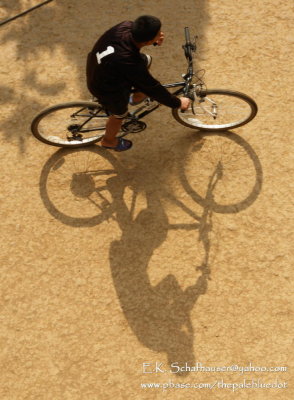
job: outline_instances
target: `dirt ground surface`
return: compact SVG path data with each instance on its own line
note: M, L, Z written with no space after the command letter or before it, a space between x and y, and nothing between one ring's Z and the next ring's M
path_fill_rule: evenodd
M293 258L293 126L290 119L293 108L293 2L289 0L239 1L228 0L142 1L57 0L1 27L1 281L1 357L0 396L2 400L31 399L65 400L212 399L293 400L293 346L293 287L291 281ZM85 58L97 37L112 25L143 14L152 14L161 17L166 38L163 47L143 49L154 57L152 72L161 82L178 81L187 68L182 49L185 25L198 35L197 67L206 69L205 81L208 87L227 88L246 93L255 99L259 107L258 116L247 125L225 134L203 134L178 124L166 106L146 118L147 130L132 136L133 149L121 154L103 150L97 145L83 150L65 151L38 142L30 133L30 123L34 115L47 106L62 102L90 98L85 85ZM41 2L37 0L1 0L1 20L5 19ZM142 387L154 383L159 387Z

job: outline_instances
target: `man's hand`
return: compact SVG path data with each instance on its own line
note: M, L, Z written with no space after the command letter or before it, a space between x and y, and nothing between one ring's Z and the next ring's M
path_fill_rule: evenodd
M182 97L180 98L181 104L180 108L182 111L186 111L188 109L191 102L192 101L188 98L186 97Z
M164 34L165 33L161 32L160 31L159 38L155 41L156 45L161 46L164 40Z

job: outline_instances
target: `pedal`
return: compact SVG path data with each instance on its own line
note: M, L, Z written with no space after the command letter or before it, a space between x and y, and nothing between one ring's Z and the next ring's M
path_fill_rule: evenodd
M124 123L121 128L123 132L133 133L137 133L142 131L146 129L147 125L142 121L130 121Z
M156 101L150 98L146 98L148 99L145 99L144 103L145 105L144 110L146 110L150 111L156 108L157 106L158 108L159 103Z

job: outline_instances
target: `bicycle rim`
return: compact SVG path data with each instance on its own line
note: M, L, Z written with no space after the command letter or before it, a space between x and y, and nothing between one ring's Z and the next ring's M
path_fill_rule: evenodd
M173 115L177 121L184 125L195 129L217 131L227 130L241 126L246 124L254 118L257 112L257 106L254 100L242 93L233 91L217 89L212 89L206 91L206 96L202 98L198 98L193 102L188 110L183 113L179 110L173 110Z
M47 144L60 147L67 147L71 148L87 146L100 140L105 132L105 126L108 116L99 104L92 102L74 102L56 105L46 109L39 113L34 119L31 126L32 132L37 139Z

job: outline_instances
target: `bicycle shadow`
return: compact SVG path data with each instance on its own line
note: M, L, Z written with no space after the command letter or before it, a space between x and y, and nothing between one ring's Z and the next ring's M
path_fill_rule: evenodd
M202 207L202 214L196 213L181 200L174 196L168 183L168 178L171 173L170 156L167 151L160 154L160 158L153 157L152 166L148 157L142 158L140 152L133 154L124 154L125 165L132 161L136 163L130 168L125 168L113 154L95 146L84 150L66 151L60 150L50 158L43 169L40 181L40 193L45 205L50 213L61 222L76 227L97 225L109 218L114 218L121 230L121 238L110 243L109 260L114 284L120 304L129 325L141 344L154 351L166 353L169 364L173 362L193 364L195 360L194 349L194 333L191 317L191 312L200 296L206 293L211 267L210 254L212 245L210 236L213 226L213 216L214 212L235 213L248 207L256 200L262 188L262 167L256 154L252 148L244 139L232 132L213 134L193 134L173 138L173 147L177 149L177 158L173 160L179 178L184 188L194 202ZM107 172L103 187L107 189L111 196L111 202L106 202L107 207L97 207L99 215L89 218L75 218L63 214L55 207L46 189L48 177L52 171L56 171L64 165L66 157L75 154L79 155L81 151L96 155L108 161L112 166ZM255 173L254 182L247 196L236 204L218 205L215 198L215 192L222 180L223 168L221 160L214 165L208 181L205 194L200 196L191 185L185 170L186 156L193 147L196 156L202 150L203 144L202 140L209 137L225 138L240 147L253 166ZM167 239L168 232L172 229L189 229L198 232L198 239L204 250L204 256L201 265L195 265L196 270L200 271L201 275L195 273L195 283L183 290L174 274L169 274L156 285L151 284L148 269L153 254ZM100 175L100 168L95 168L85 172L78 170L73 174L69 187L70 191L85 197L97 191L92 178ZM191 217L193 222L189 224L170 224L169 215L164 205L166 199ZM140 193L145 193L146 205L134 218L134 202L128 207L124 197L126 188L131 189L135 197Z

